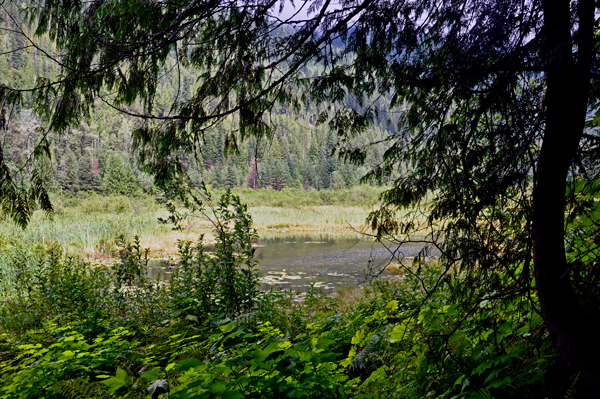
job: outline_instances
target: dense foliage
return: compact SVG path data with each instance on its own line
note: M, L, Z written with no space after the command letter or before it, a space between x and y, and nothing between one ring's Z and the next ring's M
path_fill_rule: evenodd
M282 398L410 398L414 397L467 398L512 397L529 398L572 397L577 377L567 372L554 350L537 312L535 295L505 299L493 294L479 301L456 304L454 278L446 277L433 298L428 288L436 284L443 272L437 264L423 264L417 269L406 269L402 279L378 281L362 288L345 288L332 297L312 288L301 302L294 293L281 291L257 292L252 279L252 250L242 246L254 238L246 211L236 198L225 193L215 205L219 240L212 254L188 241L180 243L180 258L171 279L164 284L146 279L147 259L137 243L123 244L120 261L112 270L91 267L84 262L62 256L59 248L51 247L32 253L14 252L14 268L2 275L2 285L9 288L0 299L0 397L5 398Z
M228 125L224 148L235 151L243 139L251 137L258 142L275 136L276 126L270 117L281 109L302 112L313 101L319 113L315 121L327 125L336 136L334 146L350 161L362 163L367 155L357 135L380 118L380 98L392 98L382 105L400 110L397 129L387 131L382 162L376 162L368 176L377 181L393 179L392 188L383 196L384 206L370 218L379 238L388 235L402 244L414 238L440 250L443 270L433 288L440 289L447 274L462 276L452 291L463 307L494 295L509 300L536 293L548 332L563 360L579 374L590 395L600 396L600 332L597 324L599 255L595 183L598 178L598 95L597 84L599 65L598 4L592 0L490 1L385 0L342 1L337 8L330 0L303 2L308 8L306 18L283 17L284 2L246 0L139 3L131 0L68 2L49 0L24 8L37 38L51 37L61 56L51 58L61 65L58 76L39 76L32 85L0 85L4 127L11 107L24 104L30 92L32 104L48 130L60 133L89 119L97 101L141 121L133 132L139 160L162 187L183 171L183 155L196 153L211 130ZM36 200L50 210L40 169L32 168L29 191L19 190L5 162L1 171L3 209L24 226ZM156 107L161 77L172 72L177 78L177 90L167 107ZM194 70L198 79L191 93L181 91L185 68ZM48 150L48 141L40 140L36 158ZM287 176L277 166L269 179ZM398 210L410 210L408 217L398 220ZM308 66L316 66L318 74L306 74ZM327 174L315 179L318 188ZM42 40L31 45L41 48Z

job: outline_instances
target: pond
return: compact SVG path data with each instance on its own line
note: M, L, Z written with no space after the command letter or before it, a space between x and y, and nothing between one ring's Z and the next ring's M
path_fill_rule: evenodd
M303 292L312 286L322 291L331 292L340 286L361 284L370 279L387 265L391 257L391 251L397 250L397 245L377 243L359 236L328 234L304 234L279 233L275 234L264 234L257 243L255 257L258 262L257 270L260 276L261 290L268 290L275 287ZM403 244L401 253L407 258L414 257L423 248L423 244ZM151 276L155 278L158 272L169 278L160 262L151 262ZM395 277L385 270L381 277L390 278Z
M317 288L328 291L344 285L356 285L362 283L371 278L387 264L391 257L390 251L396 250L397 246L386 242L386 246L360 237L326 234L299 235L291 234L280 234L263 237L259 243L256 253L256 258L259 262L258 268L261 276L261 288L280 287L297 291L304 291L313 284ZM415 256L422 249L422 245L416 244L402 246L402 253L407 257ZM392 276L384 271L383 277Z

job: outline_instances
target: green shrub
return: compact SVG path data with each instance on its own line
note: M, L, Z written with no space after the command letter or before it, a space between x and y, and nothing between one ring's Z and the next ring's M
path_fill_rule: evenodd
M330 350L335 341L325 336L307 337L294 343L284 338L279 330L272 327L268 322L258 326L258 333L249 334L242 329L236 330L234 324L222 325L219 333L212 335L206 345L213 355L210 359L205 360L190 358L169 364L165 369L170 369L178 375L177 382L170 395L172 399L189 397L216 398L230 397L235 398L344 398L352 396L349 389L350 384L344 368L339 366L337 361L341 355Z
M0 398L61 398L70 397L93 398L107 398L114 397L109 386L100 382L107 373L114 373L119 370L119 363L128 363L124 355L135 349L141 343L131 339L131 333L123 328L118 328L107 333L103 336L91 340L68 326L58 327L51 323L48 332L55 337L54 344L26 344L17 346L15 361L0 366Z
M6 270L7 280L11 280L9 297L0 304L0 325L4 330L21 331L39 327L46 321L56 317L79 320L89 328L94 329L98 321L100 292L110 284L106 273L98 269L90 269L88 264L72 258L63 259L59 247L54 247L47 253L31 253L21 250L17 251L12 258L13 262L12 270Z
M257 292L253 243L256 236L246 209L239 198L226 191L216 202L204 187L199 190L173 191L164 199L172 211L171 221L180 222L184 215L176 210L176 203L213 221L216 239L214 252L208 253L202 245L185 241L179 242L180 262L172 264L173 273L167 284L147 279L147 255L136 237L132 244L121 243L119 263L111 268L95 268L77 259L64 256L56 244L29 248L12 239L4 242L1 281L8 288L0 293L0 398L48 398L83 397L158 398L163 392L167 397L326 398L403 398L426 397L454 399L504 397L532 398L559 397L576 392L577 379L562 366L537 311L536 293L501 294L495 292L478 298L454 289L457 281L466 276L448 274L439 264L425 264L396 281L378 280L361 289L339 291L337 297L309 289L303 300L287 291Z
M314 398L412 398L416 397L461 398L515 397L524 398L543 398L573 390L573 375L548 374L556 367L557 357L532 302L522 296L503 301L504 306L494 297L481 298L471 306L450 304L451 291L444 286L433 296L421 289L438 281L442 273L435 266L400 281L381 281L370 285L341 313L344 300L313 291L300 303L289 292L271 292L258 295L251 313L232 319L226 313L205 319L203 324L185 308L178 314L166 315L167 323L157 318L146 318L147 328L152 328L153 333L112 327L99 330L97 339L81 331L86 325L75 319L68 325L62 316L27 331L26 345L8 347L8 342L17 345L17 337L0 339L1 357L0 397L60 397L77 394L81 397L109 397L146 398L152 386L157 399L160 392L168 392L169 397L230 397L263 398L295 397ZM121 304L134 304L138 312L149 298L135 295L139 290L124 290L129 296ZM134 244L129 251L134 259L123 263L134 265L142 259ZM149 309L167 305L172 297L163 296L159 301L149 304ZM190 248L191 243L182 243L182 254ZM191 306L181 291L182 305ZM193 281L180 281L193 288ZM188 298L197 299L196 293Z
M312 189L308 191L296 188L285 188L280 191L269 189L258 189L256 190L235 188L232 192L240 197L242 201L251 207L262 206L268 206L292 208L303 206L321 206L330 205L371 207L379 202L379 197L384 188L360 185L347 189L325 190L316 190ZM216 192L220 193L219 189Z
M241 203L239 197L232 195L229 190L222 194L216 205L212 205L212 196L204 186L187 206L204 215L213 224L215 237L214 252L209 254L203 249L201 236L198 245L192 246L191 242L179 242L180 261L169 280L169 289L173 306L177 312L187 312L198 317L223 313L229 316L236 316L253 309L257 294L258 276L255 270L256 262L253 258L255 250L252 245L257 238L256 230L252 228L252 219L248 213L247 206Z

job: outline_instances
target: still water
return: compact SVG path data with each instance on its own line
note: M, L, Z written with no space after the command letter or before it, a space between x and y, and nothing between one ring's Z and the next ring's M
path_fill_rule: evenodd
M263 237L258 244L256 252L256 258L259 262L258 268L261 276L261 288L279 287L299 291L304 291L313 284L317 288L327 291L343 285L356 285L364 282L383 269L391 257L391 251L397 250L397 246L386 242L386 246L363 238L326 234L306 235L280 234ZM402 253L406 256L414 256L421 250L422 246L416 244L411 246L402 245ZM383 276L389 276L384 271Z
M310 285L322 291L330 292L341 286L348 285L358 285L372 278L385 267L391 258L391 253L399 247L390 243L378 243L364 238L331 234L304 234L276 233L262 236L256 245L255 259L259 261L257 269L260 276L261 290L267 290L278 287L283 289L304 292ZM405 257L414 257L423 247L419 244L403 244L401 254ZM154 279L159 272L166 279L169 275L160 262L151 262L151 274ZM385 278L394 277L384 271L381 276Z

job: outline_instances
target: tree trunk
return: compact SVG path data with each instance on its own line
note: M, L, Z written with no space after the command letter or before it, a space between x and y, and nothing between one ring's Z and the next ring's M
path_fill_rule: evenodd
M574 63L572 51L569 1L545 0L543 4L546 30L546 41L545 50L547 91L546 96L546 123L543 142L540 154L534 194L533 232L535 277L542 313L551 337L563 359L579 374L582 382L595 397L600 397L600 345L573 289L564 249L564 220L566 181L568 171L582 136L590 91L590 69L591 37L593 33L593 20L594 0L582 0L580 4L580 37L589 36L589 44L587 38L580 39L578 45L578 61Z

